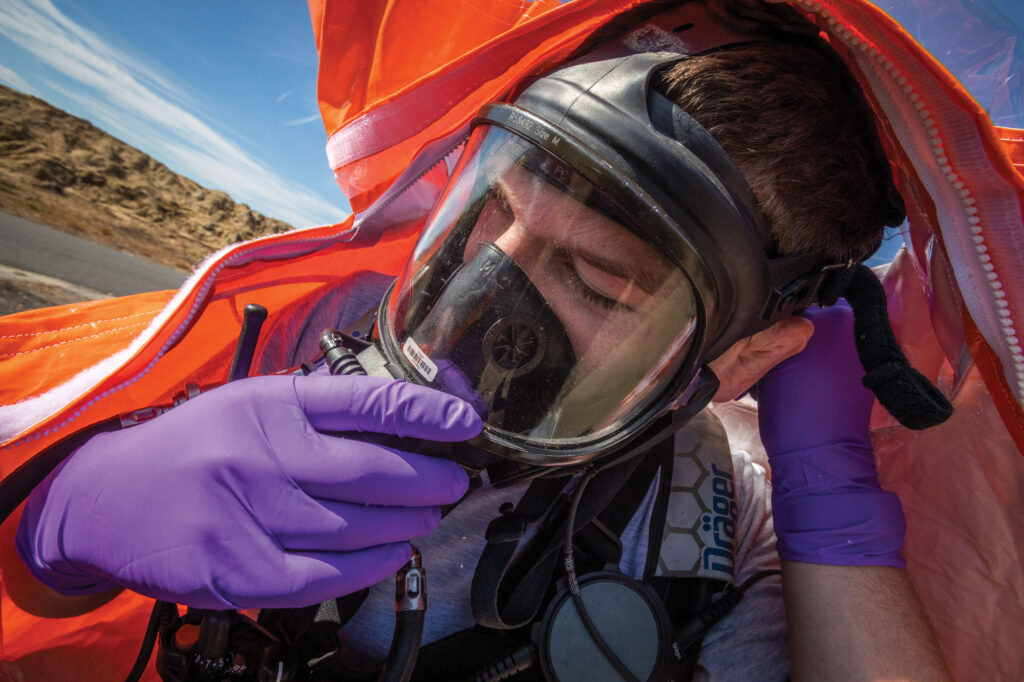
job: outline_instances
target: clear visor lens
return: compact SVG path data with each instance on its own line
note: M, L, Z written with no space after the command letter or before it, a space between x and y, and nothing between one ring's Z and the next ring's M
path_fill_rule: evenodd
M391 298L387 320L394 351L422 382L464 398L475 406L489 428L515 440L526 440L539 446L576 446L602 438L622 426L660 397L685 360L697 326L698 309L689 278L642 235L609 197L555 157L504 130L483 126L476 129Z

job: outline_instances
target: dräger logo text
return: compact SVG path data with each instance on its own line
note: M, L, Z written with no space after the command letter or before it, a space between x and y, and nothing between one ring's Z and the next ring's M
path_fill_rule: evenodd
M735 520L738 514L737 504L735 500L735 489L731 473L718 468L716 464L712 463L712 511L702 516L702 528L706 532L705 536L714 544L704 545L702 556L702 562L705 570L732 572L735 547L736 527Z

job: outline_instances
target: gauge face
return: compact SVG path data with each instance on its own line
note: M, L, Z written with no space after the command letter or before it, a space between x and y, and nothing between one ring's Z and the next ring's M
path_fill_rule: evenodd
M581 582L580 594L591 622L606 644L638 680L651 679L665 655L663 620L653 608L650 596L640 591L635 583L620 575L606 574ZM622 678L585 626L571 597L566 590L549 608L542 625L542 664L549 675L561 682L619 682Z

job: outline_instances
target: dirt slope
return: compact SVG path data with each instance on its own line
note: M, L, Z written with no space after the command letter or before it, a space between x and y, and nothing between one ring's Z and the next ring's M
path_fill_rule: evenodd
M234 201L224 192L207 189L88 123L34 97L0 86L0 210L61 229L184 271L212 251L233 242L290 229L288 224L262 215Z

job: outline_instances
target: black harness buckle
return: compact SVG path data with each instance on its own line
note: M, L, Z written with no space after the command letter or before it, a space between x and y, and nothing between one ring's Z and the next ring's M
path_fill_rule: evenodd
M823 285L827 279L833 276L833 272L839 270L851 271L856 262L852 261L824 266L817 270L797 277L784 286L774 288L769 294L761 313L762 319L770 321L799 309L807 307L817 302Z

